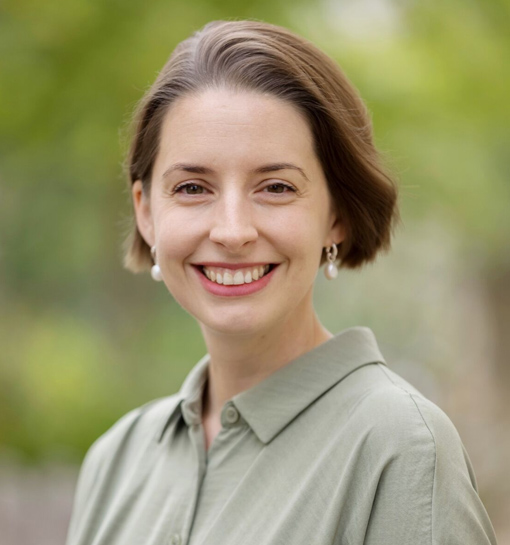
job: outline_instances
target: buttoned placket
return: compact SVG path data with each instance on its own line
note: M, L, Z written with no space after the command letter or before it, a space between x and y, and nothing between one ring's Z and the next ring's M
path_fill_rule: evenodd
M200 401L197 399L190 399L183 401L181 407L184 430L181 431L187 432L195 458L193 483L190 483L189 492L181 501L188 504L182 525L181 527L174 527L169 530L169 534L165 541L165 545L187 545L189 540L198 503L202 482L206 472L205 448L203 431L200 414L201 410Z
M168 545L188 545L192 536L193 526L200 500L201 488L207 472L207 467L209 460L216 450L221 447L220 443L224 435L232 428L242 424L242 419L240 413L231 400L225 403L220 416L222 427L207 451L205 447L205 434L201 418L201 406L198 399L184 404L182 414L188 428L188 435L195 455L196 465L196 472L190 504L182 529L174 529L168 540Z

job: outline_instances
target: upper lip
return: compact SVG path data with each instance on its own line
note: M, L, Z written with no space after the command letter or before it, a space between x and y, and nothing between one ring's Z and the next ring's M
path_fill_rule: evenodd
M202 262L194 264L197 266L202 266L223 268L232 269L234 270L244 268L264 266L272 263L269 262L261 262L239 263L213 262Z

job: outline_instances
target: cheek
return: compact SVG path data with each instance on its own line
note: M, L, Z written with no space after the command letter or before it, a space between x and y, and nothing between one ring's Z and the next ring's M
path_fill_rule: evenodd
M199 225L188 218L185 222L177 213L168 213L158 217L155 223L156 241L161 257L168 259L181 259L192 253L196 245L195 243L200 236L199 229Z
M323 236L320 223L315 216L308 214L290 214L283 218L279 218L273 225L272 230L278 242L282 254L301 267L306 266L319 266L321 251L321 240Z

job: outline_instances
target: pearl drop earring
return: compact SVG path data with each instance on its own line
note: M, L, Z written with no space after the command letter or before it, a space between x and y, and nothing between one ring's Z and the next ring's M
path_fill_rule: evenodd
M336 259L338 252L336 244L332 242L332 246L330 248L326 248L327 258L328 264L324 269L324 273L327 279L331 280L337 277L338 273L338 269L334 261Z
M151 274L152 278L156 281L161 281L163 280L160 267L159 266L156 262L156 246L152 246L151 249L151 255L153 259L154 263L154 264L151 269Z

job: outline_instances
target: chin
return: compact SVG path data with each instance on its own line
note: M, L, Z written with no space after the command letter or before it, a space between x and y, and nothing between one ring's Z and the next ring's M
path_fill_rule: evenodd
M273 327L273 322L266 321L262 321L251 315L244 310L241 314L222 312L221 320L215 319L201 320L197 317L202 329L207 329L219 334L228 335L252 335L258 331L262 331Z

